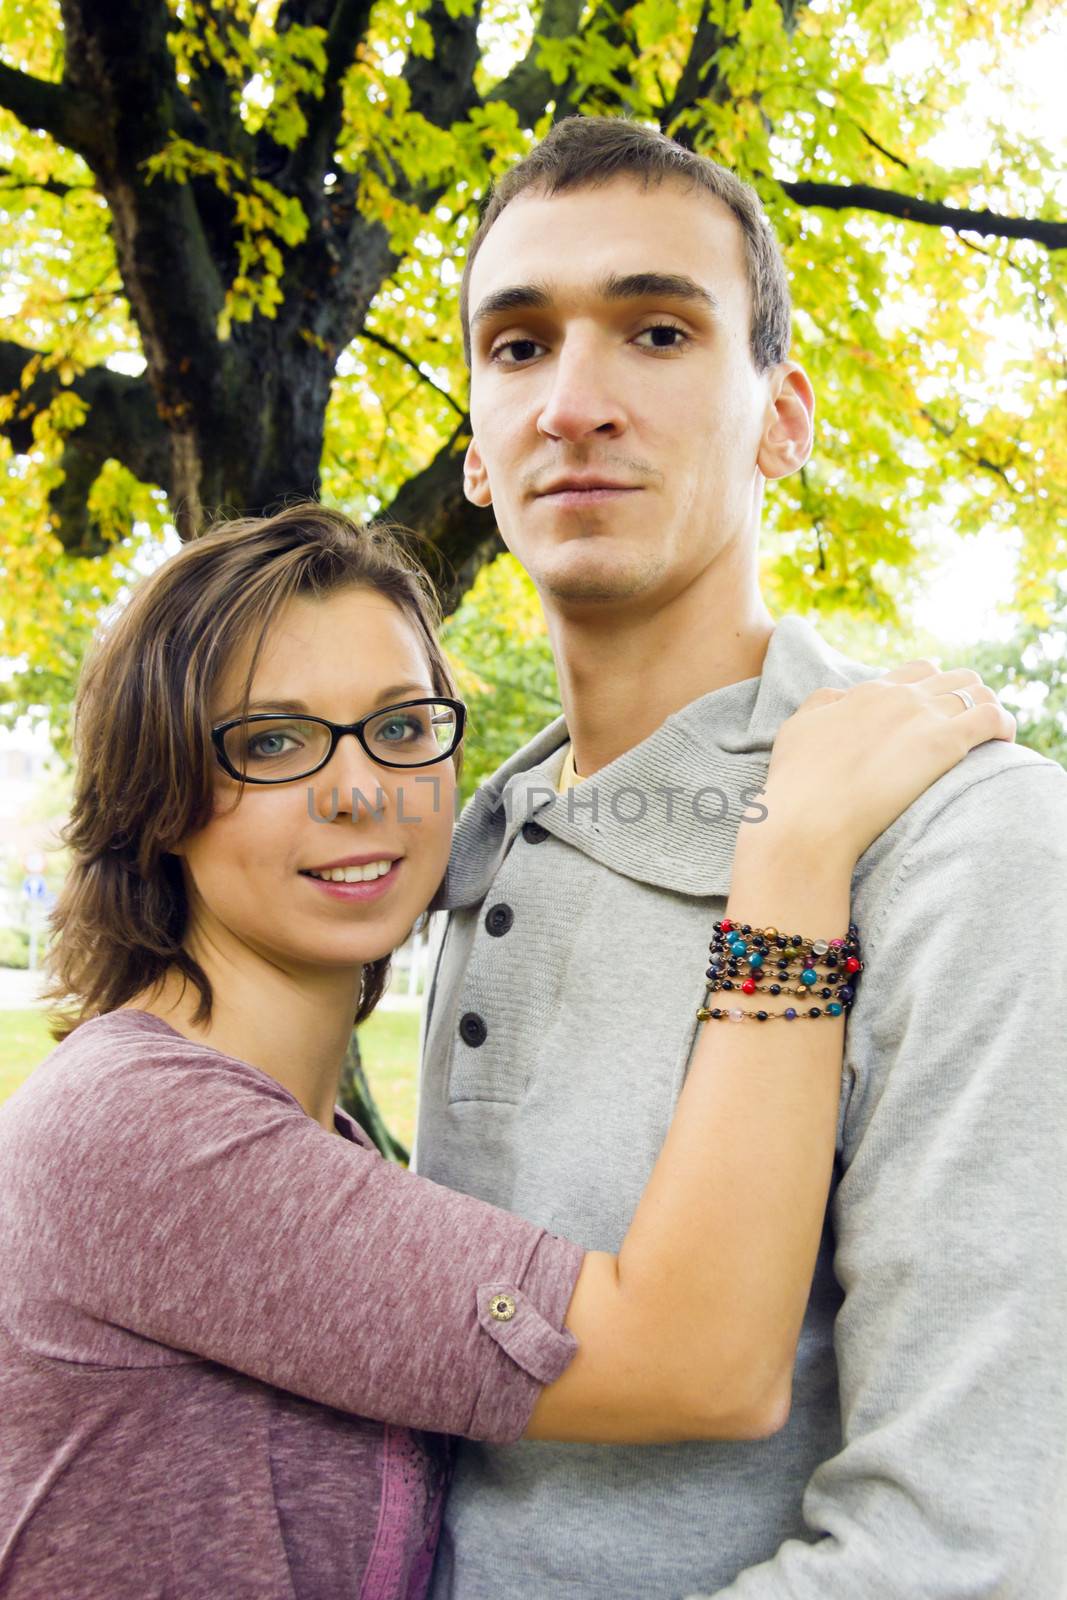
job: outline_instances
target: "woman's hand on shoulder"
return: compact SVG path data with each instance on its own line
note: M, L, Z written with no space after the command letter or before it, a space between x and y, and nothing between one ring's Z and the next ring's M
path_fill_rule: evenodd
M850 856L852 865L890 824L929 787L961 761L974 747L991 740L1015 741L1016 722L978 672L968 667L943 671L931 661L913 660L845 689L816 689L780 727L773 745L764 798L771 827L796 828L808 841L824 833L827 847ZM954 691L964 690L975 703L970 708Z

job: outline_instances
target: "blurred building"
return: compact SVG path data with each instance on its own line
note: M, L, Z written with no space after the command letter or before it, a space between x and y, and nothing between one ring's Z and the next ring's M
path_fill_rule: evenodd
M52 799L51 765L53 754L46 726L21 723L14 730L0 728L0 926L26 926L29 902L23 888L27 879L47 875L51 881L55 877L54 854L59 844L58 831L64 820L62 799Z

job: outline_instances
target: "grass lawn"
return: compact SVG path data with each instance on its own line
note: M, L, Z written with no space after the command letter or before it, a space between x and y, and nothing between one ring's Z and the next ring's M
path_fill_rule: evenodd
M378 1011L359 1031L367 1078L384 1117L391 1131L409 1148L414 1137L418 1031L419 1020L417 1011ZM36 1010L0 1011L0 1102L9 1096L54 1046L42 1013Z
M7 1098L54 1045L45 1023L43 1013L32 1009L0 1012L0 1101Z
M419 1012L415 1010L377 1011L359 1030L361 1053L371 1090L390 1131L410 1150L414 1139L418 1062Z

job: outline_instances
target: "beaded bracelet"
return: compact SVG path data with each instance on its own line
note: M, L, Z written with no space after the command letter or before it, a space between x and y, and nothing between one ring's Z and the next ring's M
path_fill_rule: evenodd
M782 934L774 927L759 929L724 918L714 924L715 936L709 946L711 956L704 999L696 1014L698 1021L718 1020L741 1021L751 1017L758 1021L841 1015L851 1008L862 967L858 930L850 922L846 938L829 941ZM791 1006L782 1012L752 1011L737 1007L709 1008L708 1001L713 992L735 989L744 994L763 992L759 979L771 975L763 970L768 958L774 960L776 981L770 983L766 992L776 995L785 991L814 998L819 978L818 965L826 965L818 997L829 999L834 993L833 985L837 983L836 995L825 1008L810 1007L805 1013ZM783 981L788 978L799 978L793 989ZM746 962L748 970L743 974L739 963ZM793 967L794 960L800 965L799 975Z

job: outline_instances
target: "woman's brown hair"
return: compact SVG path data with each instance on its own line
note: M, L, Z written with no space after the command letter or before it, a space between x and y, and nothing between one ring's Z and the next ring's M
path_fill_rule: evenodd
M174 969L200 992L197 1022L209 1019L213 993L205 972L183 947L189 909L176 845L210 820L217 765L210 737L212 693L235 648L253 642L244 695L246 705L266 630L293 596L321 597L358 584L385 594L405 613L426 651L435 692L455 698L456 689L435 632L441 616L430 579L402 541L409 535L380 523L360 526L344 515L314 503L293 505L272 517L223 521L187 545L136 588L129 603L99 637L82 673L75 713L75 785L71 816L63 836L74 857L52 917L54 936L48 959L54 1037L62 1038L85 1020L120 1006ZM356 1023L370 1014L387 985L389 957L365 964Z

